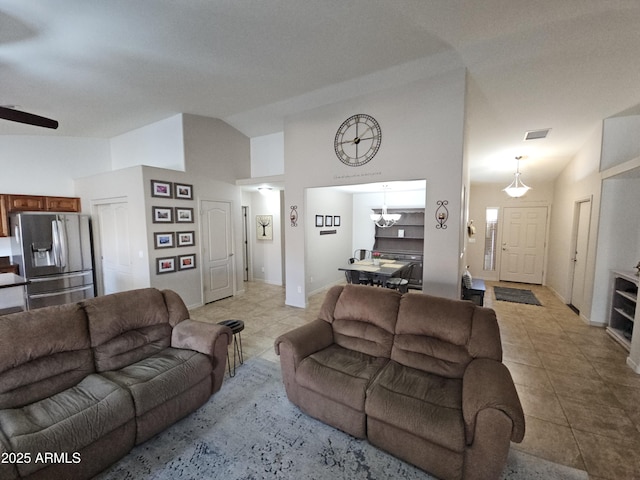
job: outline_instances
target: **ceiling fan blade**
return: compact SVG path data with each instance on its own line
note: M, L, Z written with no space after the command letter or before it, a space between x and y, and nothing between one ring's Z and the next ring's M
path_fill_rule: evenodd
M55 120L21 111L6 107L0 106L0 118L11 121L47 128L56 129L58 128L58 122Z

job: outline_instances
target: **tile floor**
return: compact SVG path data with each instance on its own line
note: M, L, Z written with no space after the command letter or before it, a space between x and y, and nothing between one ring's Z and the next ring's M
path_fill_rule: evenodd
M505 363L512 373L526 416L526 434L523 442L512 447L555 462L586 470L590 479L640 479L640 377L625 365L627 353L600 328L589 327L548 289L542 286L502 283L498 285L532 289L543 307L496 301L492 289L497 283L488 282L484 305L496 309L501 331ZM192 317L197 320L216 322L227 319L242 319L245 323L242 339L245 359L258 356L273 361L279 361L273 350L274 339L280 334L314 319L324 297L324 292L311 296L307 310L284 305L284 288L260 283L246 282L244 294L209 304L192 311Z

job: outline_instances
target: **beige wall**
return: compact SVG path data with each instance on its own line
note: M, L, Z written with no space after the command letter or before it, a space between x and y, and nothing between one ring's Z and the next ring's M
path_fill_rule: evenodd
M548 206L551 213L554 196L553 191L553 184L549 183L543 184L533 184L526 182L532 185L532 189L524 196L520 198L510 198L502 189L507 185L503 184L486 184L472 183L469 195L469 220L473 220L476 231L474 238L467 240L466 255L467 264L473 277L488 280L499 280L500 258L500 250L498 249L497 265L495 271L487 271L483 269L484 259L484 247L486 231L486 208L495 207L499 208L498 227L498 245L501 244L502 230L501 226L502 218L502 208L507 207L517 207ZM547 252L546 259L550 256ZM545 264L545 273L547 268Z
M424 292L449 297L459 296L461 241L461 201L463 186L463 150L465 87L465 69L456 70L398 88L390 89L319 108L289 118L285 123L285 209L292 205L305 206L305 188L399 180L426 179L427 196L425 218L434 218L438 200L448 200L449 219L446 229L435 229L435 221L425 228ZM366 113L377 119L382 129L382 143L379 151L372 161L361 167L350 167L339 162L334 152L334 139L337 129L345 119L357 113ZM306 216L301 217L298 228L288 226L286 230L286 302L290 305L305 307L310 277L305 262L305 235L304 222L314 222L305 208Z

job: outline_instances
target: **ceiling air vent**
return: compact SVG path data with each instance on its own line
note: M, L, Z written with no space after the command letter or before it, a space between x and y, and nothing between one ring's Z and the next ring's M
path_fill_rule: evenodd
M542 139L546 138L548 134L551 129L549 128L547 129L528 131L525 134L524 140L529 140Z

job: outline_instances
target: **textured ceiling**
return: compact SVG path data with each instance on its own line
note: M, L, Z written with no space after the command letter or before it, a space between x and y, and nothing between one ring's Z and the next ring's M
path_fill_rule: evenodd
M281 130L285 115L426 76L456 65L468 68L467 125L467 150L473 181L510 182L517 154L529 157L520 167L527 183L553 179L606 117L635 109L640 102L640 5L639 1L547 0L526 1L516 0L395 0L391 1L349 0L300 1L296 0L103 0L0 0L0 105L19 105L22 110L57 119L61 127L54 132L0 120L0 134L52 135L90 137L111 137L181 112L221 118L251 137ZM549 138L523 143L525 130L552 128Z

